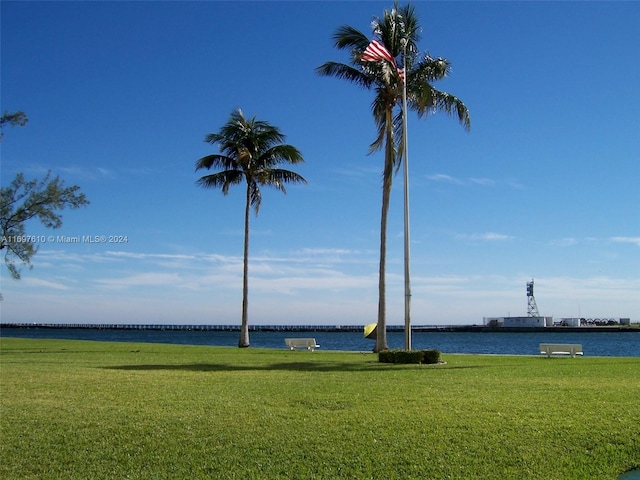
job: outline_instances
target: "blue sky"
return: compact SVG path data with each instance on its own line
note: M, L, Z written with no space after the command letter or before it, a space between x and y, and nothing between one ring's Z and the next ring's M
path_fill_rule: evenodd
M277 125L307 161L295 169L310 182L290 187L287 194L264 190L261 212L252 219L249 292L250 324L365 324L376 320L382 154L366 155L376 132L370 113L371 93L339 80L317 76L313 70L327 60L348 61L345 53L333 48L331 37L339 25L349 24L369 34L371 21L393 2L1 2L2 39L1 111L25 110L30 120L26 128L5 129L2 147L2 185L8 184L18 171L39 178L49 170L83 189L91 202L87 208L64 212L64 226L54 232L29 223L28 234L62 236L126 236L126 243L42 243L30 269L14 282L2 266L2 322L240 323L244 190L239 187L227 196L198 188L194 162L216 149L202 141L206 133L218 131L235 108ZM412 319L414 324L481 324L483 316L526 315L526 282L535 277L537 303L542 316L640 319L640 121L640 65L638 51L639 2L416 2L423 30L420 48L452 61L452 76L435 86L460 97L471 111L471 133L444 114L409 119L411 218ZM388 323L403 324L402 175L394 179L388 234Z

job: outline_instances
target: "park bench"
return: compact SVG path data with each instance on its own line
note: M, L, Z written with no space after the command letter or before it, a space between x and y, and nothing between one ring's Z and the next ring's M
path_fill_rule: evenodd
M319 348L320 346L316 344L315 338L286 338L285 341L286 345L292 350L294 350L299 347L303 348L307 348L309 350L314 351L315 348Z
M563 344L541 343L540 346L540 353L545 354L549 357L554 354L560 354L571 355L571 357L575 357L577 355L583 355L583 349L581 344Z

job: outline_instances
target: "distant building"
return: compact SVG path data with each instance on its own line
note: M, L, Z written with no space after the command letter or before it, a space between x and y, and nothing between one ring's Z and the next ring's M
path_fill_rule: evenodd
M484 325L508 328L523 328L546 327L553 326L553 317L531 317L528 316L524 317L486 317L483 319Z
M561 318L559 324L559 326L580 327L582 322L581 323L581 318L577 318L573 317L574 318Z

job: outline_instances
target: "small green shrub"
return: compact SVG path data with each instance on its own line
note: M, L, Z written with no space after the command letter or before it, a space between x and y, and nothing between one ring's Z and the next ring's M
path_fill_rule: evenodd
M440 363L441 359L441 351L434 349L430 349L426 350L422 350L423 356L422 364L436 364Z
M378 353L378 361L381 363L395 363L394 361L394 357L393 352L395 351L389 350L383 350L379 352Z
M413 350L409 351L405 350L386 350L379 352L378 359L380 363L409 364L436 364L440 362L440 351L436 350Z

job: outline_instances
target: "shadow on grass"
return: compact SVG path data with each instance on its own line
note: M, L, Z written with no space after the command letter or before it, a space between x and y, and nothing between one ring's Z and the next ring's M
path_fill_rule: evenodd
M175 364L149 364L113 366L101 367L102 369L111 370L136 371L177 371L210 372L255 371L306 371L329 372L366 372L388 370L396 370L409 367L431 371L478 368L491 368L491 365L475 365L453 366L444 364L436 365L419 365L415 364L399 365L373 361L362 364L352 363L318 362L291 362L260 365L238 365L215 363Z
M211 372L250 371L318 371L322 372L341 371L363 371L380 370L378 362L372 362L367 364L306 362L289 362L285 363L277 363L261 365L238 365L214 363L176 364L127 365L117 366L102 367L103 369L114 370L141 371L178 371Z

